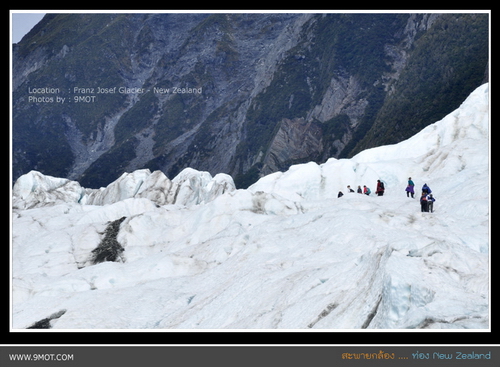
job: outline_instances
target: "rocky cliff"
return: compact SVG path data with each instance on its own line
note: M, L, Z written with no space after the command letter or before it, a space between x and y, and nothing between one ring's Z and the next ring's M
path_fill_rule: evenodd
M330 157L346 157L363 148L403 140L456 108L471 91L484 82L488 63L488 14L197 14L49 14L13 48L13 180L31 170L79 181L85 187L105 186L124 173L143 168L162 171L172 178L187 166L214 174L221 172L231 174L239 187L247 186L263 174L286 169L289 165L312 160L320 163Z

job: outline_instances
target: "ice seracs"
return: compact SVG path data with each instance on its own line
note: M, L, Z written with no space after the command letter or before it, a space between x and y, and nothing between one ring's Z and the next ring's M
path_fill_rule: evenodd
M147 198L159 205L171 204L194 205L213 200L216 196L236 189L231 176L224 174L217 174L214 178L207 172L202 172L189 168L182 171L173 180L169 180L162 171L151 172L147 169L135 171L131 173L124 173L116 180L104 188L96 189L88 189L81 187L78 182L44 175L36 171L32 171L20 177L13 186L13 208L26 209L64 203L77 203L89 205L106 205L130 198Z
M73 181L48 177L32 171L20 178L13 189L12 280L13 301L12 328L25 329L45 320L53 329L360 329L489 329L489 130L488 83L479 88L454 112L407 140L398 144L367 150L350 159L330 159L325 164L307 163L262 178L246 190L236 190L229 175L211 175L187 168L171 181L162 173L143 170L125 174L107 187L99 190L82 189ZM91 253L103 239L108 225L120 219L115 240L124 248L122 261L91 264ZM430 185L436 198L434 213L421 213L418 200L406 197L405 189L410 175L415 183L416 197L424 182ZM365 184L374 190L377 179L385 180L386 190L383 197L349 193L337 199L338 190Z

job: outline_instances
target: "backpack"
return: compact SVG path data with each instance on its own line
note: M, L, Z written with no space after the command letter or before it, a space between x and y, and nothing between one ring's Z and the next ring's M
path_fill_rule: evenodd
M367 186L367 194L370 194L371 192L371 191Z
M385 190L384 184L381 180L380 182L380 188L383 190Z

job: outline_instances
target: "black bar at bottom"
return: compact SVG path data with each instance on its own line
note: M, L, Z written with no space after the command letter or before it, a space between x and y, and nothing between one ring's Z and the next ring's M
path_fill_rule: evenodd
M289 367L322 365L339 367L348 366L401 366L434 366L438 367L455 366L500 366L500 345L484 346L338 346L170 346L124 346L0 346L0 367L45 366L75 367L126 366L138 366L143 367L166 366L173 367L182 366L191 367L212 366L222 367L249 366L268 367L284 366Z

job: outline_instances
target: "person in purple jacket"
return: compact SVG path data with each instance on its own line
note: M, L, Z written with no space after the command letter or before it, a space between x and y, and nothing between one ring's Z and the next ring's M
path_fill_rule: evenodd
M412 181L411 177L409 177L408 182L408 184L405 190L408 198L411 193L411 197L414 198L414 186L415 186L413 181Z

